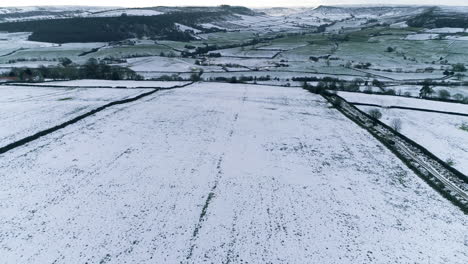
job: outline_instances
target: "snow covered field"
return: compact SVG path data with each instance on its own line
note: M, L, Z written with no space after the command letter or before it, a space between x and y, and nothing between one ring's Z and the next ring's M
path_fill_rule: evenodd
M464 263L467 258L465 239L467 224L466 216L427 185L370 135L329 106L322 98L297 88L203 83L176 90L161 91L136 102L110 108L75 124L0 156L0 227L0 254L4 263L248 263ZM99 93L102 89L88 89Z
M438 92L442 90L445 90L449 92L451 96L455 95L456 94L460 94L464 96L464 97L468 97L468 86L453 86L449 87L445 86L433 86L432 88L434 92L433 96L436 97L438 96ZM398 93L401 92L401 94L408 93L410 96L417 97L419 96L422 86L420 85L394 85L396 86L392 86L388 87L388 88L392 89Z
M402 123L402 127L400 132L414 141L427 149L441 159L445 161L450 160L454 161L454 167L466 175L468 172L468 132L461 129L462 124L468 125L468 117L458 116L443 114L404 110L394 109L380 109L382 113L381 121L390 126L394 119L400 119ZM359 106L357 107L366 112L375 107Z
M83 80L61 81L46 82L40 83L34 83L30 85L37 86L59 86L82 87L115 87L136 88L140 87L153 88L167 88L175 86L180 86L188 83L189 82L169 81L126 81L118 80L120 81L104 80L82 79Z
M242 48L230 48L228 49L223 49L214 51L208 53L218 53L225 57L233 56L234 57L258 58L268 59L273 57L280 52L273 50L256 49Z
M360 103L375 104L382 106L397 106L419 108L440 111L461 113L468 114L468 105L466 104L451 103L435 101L421 99L411 98L407 98L399 96L378 95L374 94L355 93L349 92L338 92L338 94L350 102L356 103Z
M409 35L404 39L409 40L429 40L436 39L440 36L437 34L411 34L413 35Z
M90 17L118 17L123 15L124 14L130 16L154 16L159 15L164 13L155 10L135 9L119 9L117 10L112 10L100 12L97 12L93 14L87 15Z
M28 87L14 86L0 86L0 148L17 140L62 123L107 103L121 99L135 96L146 91L141 89L98 89L64 88Z
M195 64L195 59L183 58L171 58L165 57L156 56L152 57L147 57L135 58L127 59L127 63L123 64L135 71L140 72L150 71L167 72L190 72L202 68L206 71L222 71L222 67L212 66L201 66Z

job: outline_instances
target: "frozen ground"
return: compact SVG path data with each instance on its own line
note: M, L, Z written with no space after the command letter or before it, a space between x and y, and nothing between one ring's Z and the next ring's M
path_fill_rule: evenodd
M381 121L390 126L394 119L400 119L402 123L402 127L400 132L424 147L444 161L453 160L454 167L466 175L468 174L468 131L462 130L461 127L464 124L468 125L468 117L458 116L443 114L404 110L394 109L380 109L383 115ZM375 107L357 106L366 112Z
M397 106L419 108L440 111L461 113L468 114L468 105L464 104L443 102L428 100L412 98L407 98L399 96L380 95L372 94L357 93L347 92L338 92L338 94L350 102L356 103L360 103L375 104L382 106Z
M116 87L135 88L139 87L154 88L165 88L187 84L189 82L169 81L122 81L102 80L82 79L84 80L62 81L58 81L30 84L36 86L59 86L82 87Z
M62 123L107 103L121 99L135 96L146 91L141 89L98 89L64 88L28 87L14 86L0 86L0 148L17 140Z
M456 94L460 94L466 97L468 97L468 86L449 86L451 87L443 86L433 86L432 88L434 92L433 97L437 98L438 96L438 92L442 90L445 90L449 92L451 96L455 95ZM391 86L387 87L387 88L395 90L395 92L403 94L406 93L414 97L418 97L419 96L422 85L394 85L396 86Z
M425 40L438 39L436 38L440 35L436 34L411 34L413 35L409 35L404 39L409 40Z
M111 10L102 12L98 12L87 16L94 17L117 17L121 16L125 14L129 16L153 16L162 14L164 13L155 10L135 9L134 10L130 9L120 9L116 10Z
M200 66L195 64L195 59L181 58L173 58L156 56L148 57L135 58L127 59L127 63L123 64L135 71L140 72L150 71L163 72L188 72L195 71L202 68L206 71L223 71L221 67L213 66Z
M134 103L113 107L50 135L0 156L0 227L0 255L5 263L282 263L465 263L468 256L464 245L467 226L466 216L428 186L371 136L326 104L321 97L308 93L301 89L208 83L194 85L179 90L161 91Z

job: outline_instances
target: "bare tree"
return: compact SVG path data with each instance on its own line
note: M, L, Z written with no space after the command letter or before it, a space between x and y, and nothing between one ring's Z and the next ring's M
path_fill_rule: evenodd
M402 128L402 121L398 118L396 118L391 121L391 126L395 131L400 132Z

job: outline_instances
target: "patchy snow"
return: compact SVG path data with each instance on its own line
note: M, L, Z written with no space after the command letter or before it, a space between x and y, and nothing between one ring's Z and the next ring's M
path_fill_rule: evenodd
M430 33L460 33L465 32L466 29L462 28L450 28L444 27L446 28L437 28L429 29L425 30L425 32Z
M37 68L41 66L54 66L60 63L56 61L19 61L17 62L0 64L0 68L5 68L10 69L15 67L17 68L26 67L33 68Z
M451 40L464 41L468 41L468 36L447 36L446 39Z
M428 40L437 39L439 36L439 34L410 34L404 39L409 40Z
M254 49L250 47L244 47L246 48L239 47L241 48L237 47L235 48L231 48L212 51L211 50L208 54L218 53L222 56L229 57L247 58L251 58L268 59L272 58L280 52L276 50L274 50Z
M202 26L204 28L210 29L210 28L225 29L225 28L219 26L211 23L203 23L199 25Z
M154 10L138 9L121 9L119 10L112 10L103 12L95 13L88 16L91 17L116 17L121 16L125 14L129 16L154 16L159 15L164 13L159 11Z
M106 263L181 263L223 262L266 263L464 263L467 258L465 239L467 225L466 216L408 169L375 139L326 103L324 99L300 89L211 83L204 83L178 90L162 91L134 103L110 108L78 123L2 155L0 159L0 200L0 225L5 232L0 233L0 254L4 263Z
M451 96L452 96L456 94L460 94L464 96L464 97L468 97L468 86L432 86L432 88L434 92L433 97L436 98L438 97L438 92L442 90L445 90L449 92ZM405 95L406 92L410 96L415 97L419 97L420 91L422 87L422 85L398 85L394 86L390 86L385 89L392 89L398 94Z
M193 31L195 34L200 33L201 33L201 30L196 29L182 24L176 23L174 23L179 30L184 32L187 31Z
M42 42L30 41L29 42L28 37L33 33L27 32L10 33L4 32L0 32L0 55L5 55L15 50L31 48L38 48L51 47L58 46L58 44Z
M241 65L247 67L259 67L257 68L264 67L273 67L275 62L274 60L268 59L261 59L255 58L251 59L247 58L223 57L210 57L207 59L207 63L212 64L225 64L223 65L230 64Z
M133 70L139 72L149 71L170 72L189 72L205 67L201 66L195 65L195 59L181 58L176 58L156 56L151 56L149 57L144 57L127 59L125 66L129 67ZM217 70L221 71L222 69L218 67L213 67L212 66L213 70Z
M402 21L404 22L398 22L390 25L390 28L407 28L408 26L406 22L407 21Z

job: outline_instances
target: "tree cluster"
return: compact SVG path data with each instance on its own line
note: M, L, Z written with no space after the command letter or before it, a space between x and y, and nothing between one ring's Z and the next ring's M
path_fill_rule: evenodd
M50 67L42 66L36 69L26 68L13 68L7 75L10 77L16 77L19 81L34 82L39 82L45 79L58 79L62 80L65 79L69 80L78 79L94 79L117 80L140 80L143 78L132 70L128 68L119 66L113 66L106 64L102 61L99 61L93 58L88 60L84 65L74 65L68 58L63 58L61 61L61 65L57 66L48 66Z

